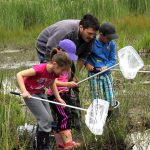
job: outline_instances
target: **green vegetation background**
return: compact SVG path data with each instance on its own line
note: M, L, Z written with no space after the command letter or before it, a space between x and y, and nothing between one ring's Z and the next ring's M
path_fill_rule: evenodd
M149 49L150 45L149 43L150 35L150 17L149 19L150 11L150 0L0 0L0 49L9 48L34 48L35 42L37 37L41 30L53 23L60 20L65 19L80 19L84 14L89 13L95 15L99 19L101 23L105 21L112 21L116 25L118 33L120 37L118 41L118 48L122 47L125 45L132 45L139 50L140 49Z
M137 50L144 50L150 53L150 0L0 0L0 52L6 49L12 49L33 50L21 52L22 55L15 53L12 57L11 53L6 54L0 53L1 58L0 61L2 65L5 61L5 57L11 58L10 62L17 62L17 60L30 60L34 60L36 57L34 48L36 39L39 33L46 27L60 20L67 19L80 19L85 13L91 13L99 18L100 22L111 21L116 26L119 37L117 41L118 46L117 50L127 45L132 45ZM149 100L149 91L150 89L149 84L142 84L146 80L150 80L148 74L138 74L134 81L124 79L121 74L115 72L114 74L117 99L121 104L121 116L116 120L109 121L105 127L104 134L101 136L97 136L97 142L84 123L82 126L82 131L77 134L77 138L81 141L83 145L81 149L85 150L93 149L97 150L99 149L103 150L110 149L120 150L129 149L131 145L125 144L126 135L135 131L143 131L147 129L147 115L149 112L150 101ZM26 122L32 124L31 119L27 120L21 106L22 102L20 98L11 95L7 92L16 88L16 83L15 74L22 68L10 70L6 68L6 70L0 70L0 150L10 150L17 145L21 146L23 150L28 144L28 141L19 143L17 136L17 127L24 124ZM89 106L90 102L88 87L88 83L86 82L80 88L80 95L82 107L86 108ZM143 57L145 64L149 63L149 57ZM87 74L80 74L80 78L85 78ZM3 82L6 85L4 90ZM84 119L84 113L83 115L83 121Z

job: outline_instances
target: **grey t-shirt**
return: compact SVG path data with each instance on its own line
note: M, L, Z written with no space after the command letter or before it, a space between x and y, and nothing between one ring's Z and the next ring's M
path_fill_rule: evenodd
M51 49L58 46L59 41L66 38L73 38L70 40L74 40L73 41L78 39L79 23L80 20L64 20L60 21L44 29L39 35L37 39L37 41L36 46L41 47L43 47L45 50L50 49Z
M83 39L79 37L79 24L80 20L77 20L70 19L66 20L63 20L51 25L43 30L39 35L37 39L36 45L36 49L40 52L45 55L46 54L53 48L58 46L59 41L65 39L69 39L73 41L76 45L77 49L77 55L84 58L87 53L90 49L90 43L86 43L86 42L82 40Z

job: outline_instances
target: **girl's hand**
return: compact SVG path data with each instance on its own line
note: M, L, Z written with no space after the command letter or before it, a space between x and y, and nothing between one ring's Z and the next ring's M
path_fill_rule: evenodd
M26 91L22 93L22 97L25 98L30 98L28 99L32 98L32 97L28 91Z
M76 82L72 81L68 82L67 86L70 87L74 87L78 86Z
M62 99L61 98L57 99L59 102L66 105L65 101ZM64 108L66 106L61 106Z

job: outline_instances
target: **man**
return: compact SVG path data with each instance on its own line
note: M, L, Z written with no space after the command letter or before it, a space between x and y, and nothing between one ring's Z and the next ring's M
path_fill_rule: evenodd
M96 32L99 28L99 23L98 19L90 14L85 14L81 20L70 19L60 21L54 24L53 24L42 31L39 35L37 39L36 46L36 48L40 62L46 62L48 57L49 53L53 47L57 47L60 40L66 39L70 39L71 40L76 44L77 50L78 59L79 69L84 63L84 61L90 51L92 42L95 38L96 34Z

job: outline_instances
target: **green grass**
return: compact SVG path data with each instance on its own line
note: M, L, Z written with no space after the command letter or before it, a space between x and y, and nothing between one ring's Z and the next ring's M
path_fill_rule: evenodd
M104 132L102 136L94 136L85 125L84 120L85 113L82 112L82 128L81 132L73 132L74 138L76 138L82 142L82 149L100 149L98 148L105 149L112 149L110 148L116 149L127 148L131 145L126 145L125 141L127 134L137 131L143 131L147 129L146 125L148 120L147 115L149 111L150 102L148 101L149 97L149 92L150 88L149 85L145 85L140 82L145 80L149 80L148 74L137 73L135 80L130 80L124 79L120 72L114 72L113 74L115 83L116 93L116 97L120 104L121 116L118 118L112 118L108 120L106 126L105 124ZM6 83L5 93L2 85L1 87L0 100L0 115L1 113L0 120L0 143L1 141L0 149L5 150L10 150L17 145L24 148L27 144L28 146L27 141L20 143L17 138L17 128L19 125L23 125L26 121L31 124L33 124L33 118L28 118L28 120L25 119L23 111L21 105L20 97L10 95L9 92L11 90L13 91L17 86L15 77L17 72L24 68L19 68L15 70L1 70L0 76L1 82L7 79L11 84L11 88L10 85ZM80 95L81 103L83 108L88 108L91 102L90 94L87 81L80 86ZM84 69L82 73L79 76L79 81L87 76Z
M149 15L150 9L149 4L150 6L150 0L132 0L134 1L126 0L85 0L64 0L62 1L58 0L52 1L54 0L39 0L37 1L33 0L29 1L25 0L14 0L16 1L8 0L1 0L0 11L0 48L2 49L6 48L29 49L34 49L35 42L38 35L44 28L57 21L70 18L79 19L86 13L91 13L96 16L101 22L106 21L112 21L116 25L119 36L118 42L118 46L121 47L125 45L135 45L135 47L139 49L143 48L147 48L149 46L148 42L150 38L150 22ZM82 6L86 5L86 7Z
M88 144L89 149L90 148L99 149L97 148L106 149L123 149L121 145L127 148L127 147L131 145L125 145L124 141L127 135L127 134L138 131L143 131L147 129L148 117L149 108L150 104L149 99L149 92L150 88L148 84L142 84L145 80L149 80L149 74L146 74L138 73L135 79L133 80L129 80L125 79L121 73L122 72L114 72L113 75L115 83L116 94L116 98L120 103L121 116L117 119L113 119L109 121L105 127L104 134L101 136L97 136L98 141L95 141L95 137L91 134L89 133L86 137L87 130L84 131L86 144ZM88 83L86 82L81 85L81 90L80 95L82 102L83 105L87 103L88 100L90 100L89 96ZM89 107L89 102L88 104L83 107Z
M131 45L137 49L135 50L146 49L148 52L149 48L149 42L148 42L150 39L149 32L150 34L150 18L146 16L127 16L123 18L118 20L114 20L115 23L117 27L119 34L119 39L117 41L119 47L124 47L126 45Z
M16 144L18 142L17 137L16 128L17 130L18 125L23 123L24 121L22 114L22 110L20 108L18 100L14 97L13 98L9 95L3 94L5 93L0 92L0 115L0 138L0 149L4 150L8 150L13 148Z
M9 49L23 49L24 51L20 53L0 53L1 60L0 61L2 65L5 61L10 63L31 60L38 60L34 49L35 42L38 35L44 28L57 21L70 18L80 19L86 12L91 13L99 18L100 22L109 21L113 22L116 26L119 37L117 41L117 50L127 45L131 45L138 51L142 49L146 50L148 53L150 50L150 43L149 45L150 37L150 0L76 0L29 0L0 0L0 50ZM113 118L107 122L102 136L95 136L89 131L84 123L82 125L82 132L74 132L74 137L76 137L83 143L81 149L85 150L92 149L115 149L117 150L125 148L127 149L129 145L125 145L124 141L127 135L128 134L135 131L143 131L147 129L147 115L149 111L150 101L148 101L150 88L148 84L142 84L141 82L145 80L149 80L149 75L147 74L138 73L137 77L133 80L124 79L120 72L113 73L115 81L116 92L117 100L120 101L121 116L117 119ZM0 150L11 150L14 146L19 145L25 148L26 142L19 144L17 137L17 127L24 124L25 120L20 104L21 102L20 98L10 95L9 91L15 89L17 85L15 76L18 71L25 67L11 70L7 69L0 70L0 144ZM80 86L80 96L82 107L87 108L91 102L89 94L88 83L87 81ZM79 80L87 77L86 73L78 74ZM150 63L149 57L142 57L146 65ZM28 122L32 124L34 120L29 118ZM4 86L2 85L2 81L6 81ZM84 112L82 121L84 122ZM5 86L5 92L3 91Z

